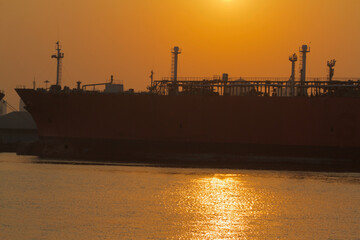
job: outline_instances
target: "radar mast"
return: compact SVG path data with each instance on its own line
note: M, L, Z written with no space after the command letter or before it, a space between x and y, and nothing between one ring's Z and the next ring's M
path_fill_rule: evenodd
M51 58L56 58L57 60L57 73L56 86L60 86L61 88L61 84L62 66L62 58L64 58L64 53L61 52L61 47L59 41L56 42L56 47L57 53L51 56Z

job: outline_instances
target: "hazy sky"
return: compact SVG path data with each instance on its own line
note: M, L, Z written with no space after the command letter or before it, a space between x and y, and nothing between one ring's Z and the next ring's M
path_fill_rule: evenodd
M0 0L0 89L5 90L7 100L13 105L18 106L18 99L13 89L18 85L32 86L34 76L38 87L44 86L44 81L49 80L54 84L56 76L56 60L49 58L55 51L55 43L59 38L65 53L63 77L63 84L74 87L79 80L85 83L103 82L113 74L117 80L122 80L126 88L145 89L149 82L150 71L154 68L155 78L169 77L171 60L170 49L177 44L181 48L179 76L212 76L227 72L231 77L248 76L290 76L290 63L287 57L294 52L298 52L300 45L311 43L311 52L309 56L308 76L326 76L326 61L333 58L338 59L334 77L360 77L360 27L360 0L354 0L125 0Z

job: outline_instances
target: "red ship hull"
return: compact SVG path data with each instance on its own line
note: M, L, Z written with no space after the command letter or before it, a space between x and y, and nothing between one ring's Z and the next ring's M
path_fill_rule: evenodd
M126 153L126 156L139 153L143 154L152 152L195 153L217 152L221 154L231 154L235 156L254 155L317 157L321 156L339 158L358 159L360 146L360 97L273 97L215 96L169 96L93 93L84 92L60 93L43 92L27 89L16 89L37 124L40 137L46 146L43 155L65 156L70 155L80 157L88 152L95 156L95 152L103 156L119 155Z

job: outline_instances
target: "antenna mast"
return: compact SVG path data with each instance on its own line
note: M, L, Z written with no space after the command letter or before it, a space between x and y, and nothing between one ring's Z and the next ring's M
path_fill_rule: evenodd
M56 58L57 60L57 73L56 86L60 86L61 88L61 84L62 66L62 58L64 58L64 53L61 52L61 47L59 41L58 42L57 40L56 45L57 54L52 55L51 58Z

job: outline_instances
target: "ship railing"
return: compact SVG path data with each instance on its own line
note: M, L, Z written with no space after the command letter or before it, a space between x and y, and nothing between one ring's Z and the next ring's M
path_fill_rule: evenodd
M250 81L287 81L291 78L287 77L233 77L229 78L229 81L235 81L241 79L241 80ZM329 81L329 78L327 77L307 77L306 80L306 82L316 82L321 81L325 82ZM334 81L360 81L360 78L358 77L337 77L332 80ZM300 81L300 78L295 78L295 81Z
M192 84L200 86L204 86L204 84L215 84L219 83L221 85L228 85L232 86L239 85L254 85L258 84L269 85L280 85L285 86L283 85L288 84L291 82L289 78L287 78L287 81L280 80L274 81L269 80L249 81L245 79L238 79L229 81L217 80L207 80L203 79L202 81L189 80L185 81L177 80L179 81L165 80L155 80L154 83L157 84L175 84L180 86L181 85L190 85ZM355 84L360 84L360 79L358 80L356 79L343 81L336 79L337 80L329 81L319 81L315 80L311 81L308 81L304 82L305 86L324 85L328 85L328 86L332 85L345 86L352 86ZM294 81L295 84L301 84L301 81ZM342 83L340 84L334 84L336 83Z
M276 77L277 81L264 80L260 81L248 81L242 78L235 80L223 81L218 79L216 80L189 81L174 81L168 80L154 81L153 89L153 93L162 95L191 94L231 95L238 96L246 95L267 96L314 96L336 94L343 93L350 90L352 94L356 91L360 93L360 81L320 81L316 78L316 80L303 83L299 81L291 81L289 80L285 81L282 79Z
M239 80L250 81L287 81L290 79L287 77L232 77L227 79L229 80L227 81L235 81ZM190 82L197 81L222 81L221 77L217 75L210 77L177 77L177 81L186 81ZM169 77L165 77L158 81L173 81L173 78Z
M284 82L289 80L289 77L233 77L229 78L229 81L240 81L257 82L273 81L280 82Z
M360 81L360 78L358 77L337 77L332 80L333 81Z
M177 77L177 81L206 81L219 80L221 79L220 76L216 75L212 77ZM173 78L171 77L164 77L160 80L157 81L173 81Z
M289 80L291 78L287 77L232 77L227 79L230 81L279 81L284 82ZM178 76L177 81L191 81L189 82L196 81L214 81L218 80L220 81L222 80L220 76L216 75L215 76L209 77L179 77ZM337 77L332 80L335 81L360 81L360 77ZM305 82L310 82L321 81L326 82L329 80L328 77L307 77ZM157 81L172 81L174 80L170 77L165 77L160 80ZM295 78L295 81L300 81L300 78Z

